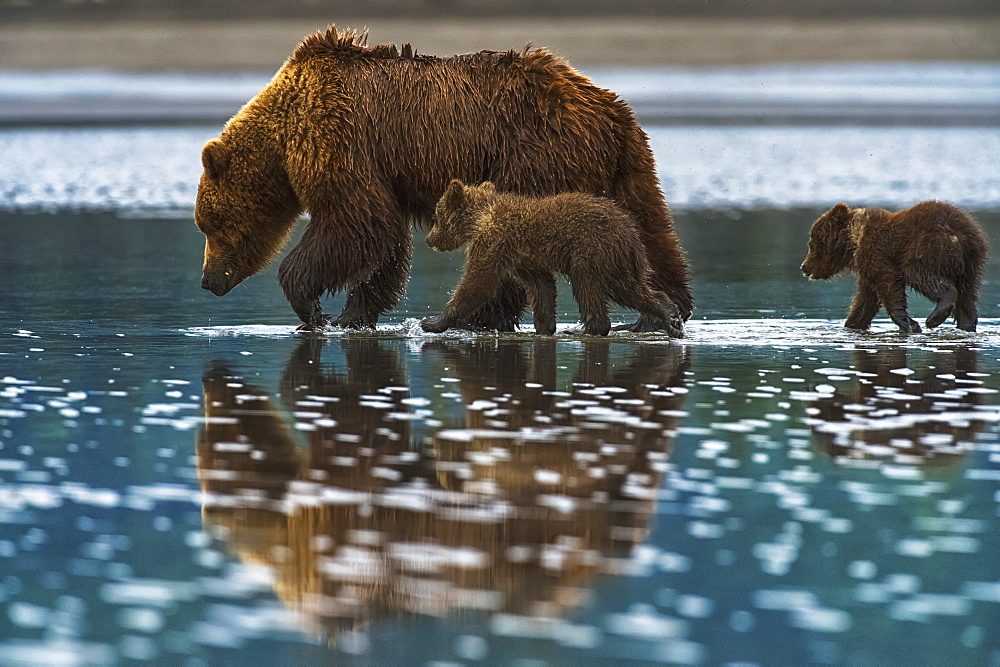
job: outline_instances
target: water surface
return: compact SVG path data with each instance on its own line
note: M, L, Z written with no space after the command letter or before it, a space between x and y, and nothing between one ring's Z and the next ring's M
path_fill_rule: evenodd
M462 256L429 252L419 236L407 298L371 332L301 336L271 268L220 299L199 288L202 238L190 219L200 146L217 126L10 128L0 131L0 224L5 234L0 254L0 664L327 664L994 664L1000 661L998 553L1000 529L1000 311L998 262L988 265L978 334L960 332L951 325L905 337L883 316L867 334L841 328L853 280L808 282L799 273L809 221L837 201L896 206L935 196L970 207L996 242L1000 235L996 128L979 125L718 125L707 123L647 126L693 272L697 309L684 340L618 333L602 340L581 335L568 289L561 290L557 335L423 335L417 319L438 311L458 278ZM910 313L923 320L932 305L914 296Z

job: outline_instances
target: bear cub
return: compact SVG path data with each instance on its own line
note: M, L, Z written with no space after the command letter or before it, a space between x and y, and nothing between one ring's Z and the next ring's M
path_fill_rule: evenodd
M880 308L885 308L889 316L903 333L919 333L921 326L907 313L905 288L910 287L937 304L925 322L928 328L934 328L954 314L959 329L975 332L978 320L976 304L988 251L988 239L974 217L954 205L937 201L926 201L904 210L893 212L878 208L850 208L841 202L811 224L807 257L800 267L807 278L827 279L844 271L857 273L858 285L845 324L850 329L867 330Z
M556 274L565 275L570 281L586 334L607 336L611 328L607 304L609 300L644 315L645 331L664 330L676 338L684 335L676 307L665 294L650 287L651 270L637 226L627 212L611 200L584 193L566 193L545 197L531 197L499 192L490 181L472 187L453 179L436 206L434 222L425 240L434 250L451 251L466 245L467 255L463 277L440 316L421 319L422 330L435 333L466 324L475 311L489 301L506 277L522 285L532 308L536 333L551 335L556 331Z

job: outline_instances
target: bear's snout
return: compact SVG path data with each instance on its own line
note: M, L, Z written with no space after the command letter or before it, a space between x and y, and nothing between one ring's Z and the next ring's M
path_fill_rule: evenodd
M804 261L800 266L800 269L806 278L811 278L812 270L810 269Z
M224 272L223 274L217 275L206 272L203 275L201 285L203 289L210 291L217 296L223 296L233 289L240 280L230 280L231 272Z
M439 236L436 226L431 229L427 235L425 240L427 244L432 250L439 251L443 250L439 243Z

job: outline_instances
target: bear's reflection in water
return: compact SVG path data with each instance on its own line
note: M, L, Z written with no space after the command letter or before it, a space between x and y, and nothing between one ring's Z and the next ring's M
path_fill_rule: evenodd
M423 345L421 363L441 365L450 379L440 397L411 399L404 369L391 342L351 337L339 340L347 370L321 363L322 341L304 340L295 350L281 380L281 410L263 390L244 383L233 369L216 364L203 376L207 422L198 439L198 472L205 495L204 520L242 560L272 567L277 595L301 616L306 629L334 641L341 631L373 621L411 614L443 615L460 609L505 614L505 618L558 616L582 601L595 577L622 570L631 548L645 538L655 511L655 496L683 405L687 350L670 344L626 346L626 355L612 355L612 343L586 340L575 372L558 365L555 341L445 341Z
M820 448L840 464L863 467L892 463L907 465L945 465L956 461L974 449L976 436L989 427L988 414L978 408L990 390L984 386L984 374L978 372L977 350L959 347L952 350L932 352L901 348L857 349L853 351L852 378L834 382L834 391L812 403L807 421Z

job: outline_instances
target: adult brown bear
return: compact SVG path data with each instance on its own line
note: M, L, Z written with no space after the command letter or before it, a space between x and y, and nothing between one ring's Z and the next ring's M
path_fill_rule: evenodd
M410 221L428 227L435 204L453 177L469 182L493 181L499 189L534 196L581 190L613 198L631 213L641 230L655 288L667 294L685 320L692 312L687 264L657 179L648 140L627 104L613 93L597 87L562 60L543 49L469 54L443 58L415 55L410 45L366 47L364 35L330 29L306 38L267 86L227 123L218 139L207 142L202 155L204 170L199 186L194 220L207 237L202 286L220 296L268 265L286 241L299 214L307 210L312 218L300 241L282 262L278 278L294 311L309 329L327 323L319 302L323 293L349 290L345 305L335 324L347 327L373 327L380 313L395 306L404 289L411 256ZM467 323L475 327L512 331L526 304L523 289L509 281Z

